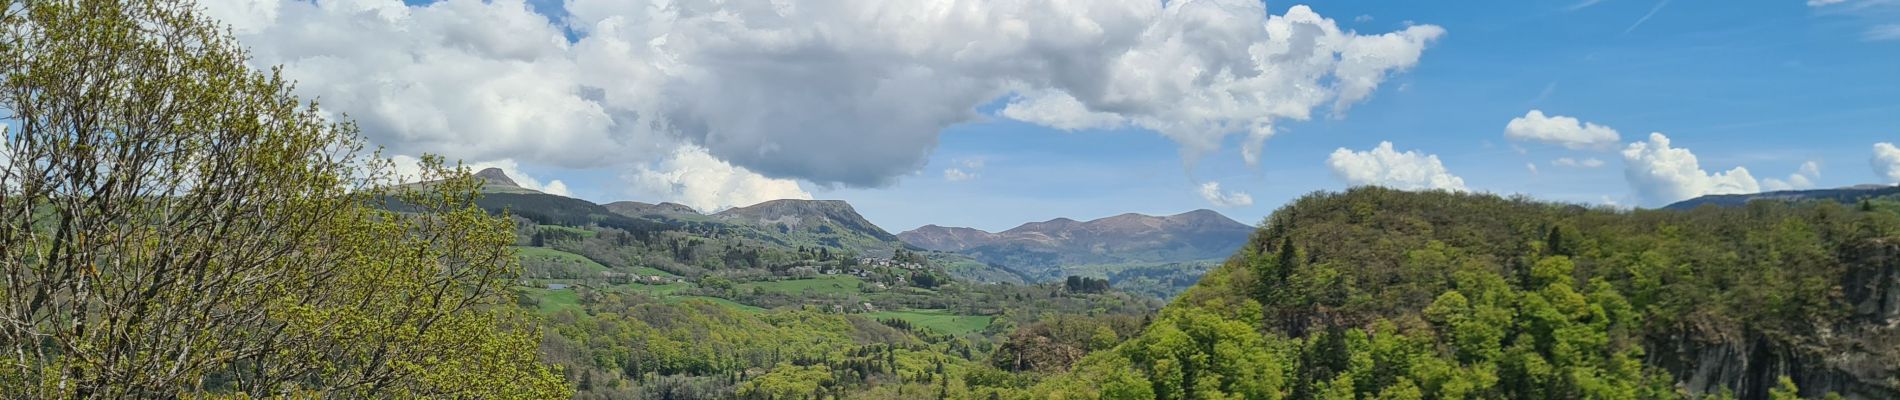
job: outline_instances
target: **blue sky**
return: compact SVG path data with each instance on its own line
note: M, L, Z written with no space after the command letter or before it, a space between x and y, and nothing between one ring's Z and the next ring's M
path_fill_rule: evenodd
M1213 75L1178 81L1182 70L1247 62L1244 44L1285 45L1285 35L1258 35L1264 18L1244 0L1207 0L1215 9L1123 1L1127 14L1057 7L1029 7L1024 16L981 14L995 26L959 26L959 19L895 8L906 24L837 17L811 2L798 10L723 10L726 19L693 19L687 14L732 4L681 5L666 14L606 1L539 2L448 0L437 2L222 0L209 3L257 53L259 65L283 65L306 91L362 121L371 140L400 154L431 152L510 169L588 200L682 201L703 208L722 208L780 196L843 199L892 232L930 224L998 230L1055 217L1090 219L1123 213L1172 214L1207 207L1252 224L1297 195L1358 185L1451 187L1580 203L1656 206L1685 195L1785 186L1828 187L1895 181L1875 171L1874 143L1900 141L1900 0L1698 2L1649 0L1432 2L1362 1L1266 4L1272 17L1316 14L1343 32L1328 39L1397 39L1370 53L1375 74L1350 68L1350 45L1320 45L1337 56L1320 68L1257 60L1264 67L1317 73L1316 78L1243 87L1257 102L1228 110L1186 105ZM1588 145L1507 137L1506 125L1534 110L1614 130L1616 138ZM1121 122L1068 127L1056 112L1014 119L1003 110L1037 98L1049 92ZM1253 165L1245 161L1249 121L1269 121L1273 132ZM1115 90L1152 90L1158 82L1185 82L1185 97L1117 98ZM361 36L326 37L327 47L300 40L323 24L347 24ZM1221 133L1171 125L1183 121L1229 123ZM1087 43L1119 39L1141 43L1105 51ZM1370 92L1357 96L1340 83L1368 79ZM1173 33L1185 46L1147 39L1156 32ZM1226 199L1209 199L1200 189L1212 181ZM1290 101L1312 86L1324 97ZM1043 25L1082 20L1079 30ZM802 25L829 26L837 31L803 31ZM1186 54L1186 65L1156 54ZM1091 58L1147 50L1146 56ZM1690 152L1699 164L1677 170ZM1595 167L1557 165L1561 158Z
M1571 12L1572 2L1489 2L1454 8L1431 2L1363 1L1313 3L1314 10L1334 17L1368 15L1371 21L1346 23L1358 30L1387 30L1409 21L1442 25L1450 32L1427 51L1423 60L1342 118L1295 123L1268 143L1266 156L1256 169L1242 164L1234 145L1201 161L1191 174L1247 191L1256 198L1254 206L1216 209L1242 222L1257 222L1285 202L1310 191L1346 188L1325 166L1326 155L1340 147L1362 150L1388 140L1398 147L1436 154L1475 191L1527 194L1552 200L1601 204L1605 198L1630 204L1622 163L1614 152L1579 152L1556 146L1506 141L1505 123L1535 108L1613 127L1629 142L1653 131L1667 134L1677 146L1694 150L1707 170L1747 167L1758 176L1786 176L1810 160L1822 165L1819 188L1879 182L1867 166L1871 143L1900 139L1900 41L1867 41L1862 35L1878 21L1813 9L1800 2L1675 2L1656 9L1657 2L1607 0ZM961 125L947 132L929 168L891 189L817 192L851 201L875 221L899 230L930 223L1005 229L1023 221L1056 217L1093 218L1125 212L1172 213L1210 206L1189 191L1194 184L1171 143L1157 136L1126 131L1063 133L1008 120ZM986 158L985 169L974 181L946 182L938 172L961 158ZM1601 168L1561 168L1548 164L1558 157L1597 157L1608 162Z

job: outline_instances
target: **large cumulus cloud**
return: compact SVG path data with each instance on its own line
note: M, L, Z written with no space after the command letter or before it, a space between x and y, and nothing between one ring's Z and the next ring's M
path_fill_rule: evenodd
M1881 142L1873 146L1874 154L1870 161L1873 171L1883 182L1891 184L1900 184L1900 148L1891 143Z
M1391 142L1381 142L1377 147L1364 151L1355 151L1341 147L1328 157L1327 164L1337 176L1354 186L1380 186L1403 190L1439 190L1462 191L1468 190L1463 179L1449 171L1436 155L1413 151L1397 152Z
M629 183L627 193L646 198L665 198L705 212L714 212L735 207L746 206L777 199L812 199L811 195L793 181L767 178L715 158L696 146L682 146L668 158L653 165L642 165L622 178Z
M1704 195L1757 193L1761 191L1761 185L1746 168L1739 166L1724 172L1710 173L1703 170L1697 156L1688 149L1673 147L1670 138L1661 133L1651 133L1646 141L1629 143L1622 152L1626 165L1625 175L1638 201L1644 205L1659 206Z
M1280 121L1309 119L1316 113L1339 114L1367 98L1392 74L1416 65L1426 45L1445 33L1439 26L1415 25L1390 33L1365 34L1344 30L1303 5L1273 16L1256 0L948 0L916 1L846 0L820 2L568 0L558 22L533 12L520 0L446 0L414 7L392 0L210 0L211 14L232 22L240 40L253 49L259 65L282 65L303 94L320 98L327 111L345 113L361 122L372 140L402 154L433 152L470 160L514 159L525 164L586 168L668 165L684 145L768 178L798 179L823 185L882 186L922 167L944 127L981 118L975 107L1009 97L1002 116L1064 129L1134 126L1158 132L1178 142L1190 158L1211 151L1230 135L1245 135L1249 162Z

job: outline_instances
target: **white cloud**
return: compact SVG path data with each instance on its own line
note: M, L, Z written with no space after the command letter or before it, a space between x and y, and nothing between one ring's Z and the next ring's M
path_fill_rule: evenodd
M1027 94L1020 94L1012 100L1000 111L1000 115L1008 118L1068 131L1091 129L1107 129L1123 126L1127 120L1118 114L1087 110L1086 106L1067 93L1053 90L1042 90Z
M1636 29L1641 26L1660 12L1665 7L1669 4L1671 0L1659 0L1651 10L1633 23L1622 33L1626 35L1632 32Z
M956 182L971 180L979 177L979 171L985 167L985 159L978 157L970 157L957 159L952 161L955 167L948 168L943 171L944 178L949 181Z
M1219 183L1211 181L1200 184L1199 193L1201 197L1213 205L1219 207L1244 207L1253 205L1253 198L1249 194L1238 191L1222 191Z
M1884 24L1871 27L1862 35L1865 40L1872 41L1900 40L1900 24Z
M1900 149L1891 143L1882 142L1874 145L1874 155L1871 160L1871 164L1876 175L1883 179L1886 183L1895 184L1900 184Z
M531 11L522 0L446 0L411 6L396 0L213 0L205 4L212 14L231 22L241 42L252 48L258 66L282 64L303 95L321 99L327 112L350 114L374 142L402 154L436 153L465 160L515 159L525 164L581 168L618 167L665 160L685 145L764 176L852 186L881 186L922 168L944 127L981 118L974 108L1019 92L1002 115L1066 130L1131 125L1156 131L1179 143L1189 158L1215 150L1229 135L1246 134L1252 161L1278 121L1307 119L1319 108L1336 115L1371 96L1387 77L1416 65L1425 46L1446 33L1440 26L1414 25L1392 32L1365 35L1343 29L1302 5L1274 17L1256 0L1107 0L1079 3L1062 1L948 0L924 4L875 0L807 2L569 0L560 3L566 16L557 23Z
M1807 6L1814 7L1819 7L1842 3L1847 0L1807 0L1806 2Z
M206 4L209 13L235 23L236 36L252 51L257 66L283 65L285 77L298 81L298 93L318 100L328 113L347 113L373 142L400 154L434 153L465 160L515 159L530 164L577 168L602 166L624 157L640 158L642 147L622 143L670 143L666 138L629 119L615 118L619 110L590 93L562 31L517 0L480 1L452 0L411 7L395 0L318 1L223 0Z
M967 172L959 168L948 168L943 171L944 179L955 182L965 181L975 179L978 175L972 172Z
M1328 165L1336 175L1355 186L1373 185L1405 190L1438 189L1460 191L1467 191L1463 179L1449 172L1436 155L1423 154L1415 151L1396 152L1391 142L1381 142L1378 147L1367 151L1358 152L1343 148L1337 149L1328 159Z
M565 183L559 180L553 180L538 190L546 193L571 197L571 193Z
M1619 134L1613 129L1592 123L1584 122L1572 117L1553 115L1548 116L1539 110L1532 109L1524 116L1510 120L1505 129L1505 136L1510 139L1521 141L1535 141L1559 145L1572 149L1611 149L1621 140Z
M1535 163L1526 163L1525 165L1529 172L1534 175L1541 173Z
M800 187L796 181L769 178L718 159L702 148L694 146L680 147L669 159L650 165L640 165L622 178L629 183L630 193L640 198L657 198L662 201L677 202L702 211L716 211L738 206L746 206L777 199L812 199L811 195Z
M543 184L541 180L521 171L517 162L511 159L503 159L494 161L464 163L463 165L471 174L489 168L499 169L520 187L545 193L571 197L572 195L567 186L563 181L556 179ZM421 164L419 158L403 155L398 155L390 158L398 182L409 183L419 181L421 177Z
M1606 165L1603 160L1595 158L1590 158L1578 159L1567 157L1556 158L1550 163L1554 166L1577 168L1597 168Z
M1603 0L1583 0L1566 7L1564 11L1572 12L1591 7L1601 2Z
M1622 152L1626 165L1626 177L1634 192L1636 199L1644 205L1661 205L1705 195L1718 194L1740 194L1761 192L1761 186L1746 168L1738 167L1725 172L1711 174L1702 170L1696 156L1687 149L1672 148L1670 139L1661 133L1652 133L1646 142L1635 142L1628 145Z
M1813 181L1819 178L1820 168L1818 162L1810 161L1803 164L1795 173L1790 175L1787 179L1765 178L1761 180L1762 189L1769 191L1779 191L1809 189L1815 186Z

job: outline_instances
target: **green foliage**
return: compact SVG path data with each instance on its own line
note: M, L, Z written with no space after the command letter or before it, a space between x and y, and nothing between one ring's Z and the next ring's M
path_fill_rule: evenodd
M1093 391L1079 388L1101 388L1103 398L1214 399L1230 398L1275 399L1283 397L1284 367L1292 364L1283 358L1285 342L1271 340L1258 334L1249 322L1230 319L1196 307L1170 309L1142 334L1112 350L1094 354L1083 360L1070 374L1042 385L1036 389L1039 395L1054 398Z
M1798 388L1790 378L1786 376L1780 376L1777 381L1777 386L1770 391L1768 396L1769 400L1796 400L1801 399Z
M527 278L556 279L577 279L595 276L601 272L609 270L606 266L580 255L542 247L524 247L518 246L514 248L524 270L523 276Z
M1026 326L1016 329L999 345L991 356L990 363L1000 369L1018 372L1030 371L1049 372L1066 370L1091 351L1107 350L1127 337L1133 337L1141 327L1140 321L1128 316L1089 317L1080 315L1067 314L1045 316Z
M508 305L514 302L506 288L518 275L510 223L474 207L480 182L425 155L422 176L440 184L389 191L390 162L364 150L353 124L326 122L315 105L297 99L281 75L248 69L246 55L221 25L199 16L192 2L161 0L0 1L0 117L19 129L3 138L9 154L0 171L0 288L0 341L10 360L0 371L0 391L19 398L320 397L357 398L558 398L571 394L565 382L534 353L540 333L531 318ZM375 203L394 198L410 206L398 213Z
M944 310L905 310L903 311L883 311L866 314L868 317L879 319L901 319L921 328L928 329L944 334L959 336L982 331L994 320L994 316L961 315Z
M1687 212L1623 211L1548 204L1489 196L1363 188L1344 193L1308 196L1277 212L1238 256L1181 296L1145 332L1110 351L1092 353L1071 371L1036 386L1052 397L1071 389L1097 397L1111 366L1143 376L1157 398L1617 398L1685 398L1676 382L1710 369L1723 371L1711 383L1747 398L1794 396L1791 380L1771 392L1743 384L1775 380L1732 365L1698 366L1693 360L1698 348L1759 348L1741 356L1777 360L1794 353L1799 360L1825 360L1831 354L1856 354L1882 360L1900 360L1900 352L1853 344L1882 342L1883 328L1854 324L1880 311L1861 304L1878 297L1860 283L1892 278L1883 255L1900 249L1900 220L1874 206L1852 209L1831 203L1756 203L1740 209L1705 208ZM1255 386L1236 385L1225 379L1240 370L1275 371ZM1803 368L1819 375L1850 366L1807 361ZM1251 358L1225 355L1223 346L1244 347ZM1847 326L1849 338L1822 330L1822 326Z
M864 281L854 276L836 275L805 279L793 279L753 282L735 285L733 289L743 292L751 292L758 291L787 294L809 294L820 295L857 293Z
M792 398L821 397L824 393L821 389L830 384L831 370L823 365L801 366L786 364L773 369L768 373L747 382L739 388L738 395L749 398Z

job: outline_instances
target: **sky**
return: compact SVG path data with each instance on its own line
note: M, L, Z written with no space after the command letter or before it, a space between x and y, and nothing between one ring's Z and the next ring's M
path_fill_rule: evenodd
M204 0L208 15L227 21L258 67L278 66L333 118L350 118L401 164L427 152L505 170L529 187L593 201L675 201L709 212L779 198L841 199L889 231L931 224L996 230L1059 217L1090 219L1130 212L1165 215L1207 208L1253 224L1298 195L1362 185L1515 194L1572 203L1652 208L1699 195L1900 183L1900 131L1900 0L1811 0L1716 2L1633 0L1426 2L1396 0L1295 3L1240 0L1096 0L560 1Z

